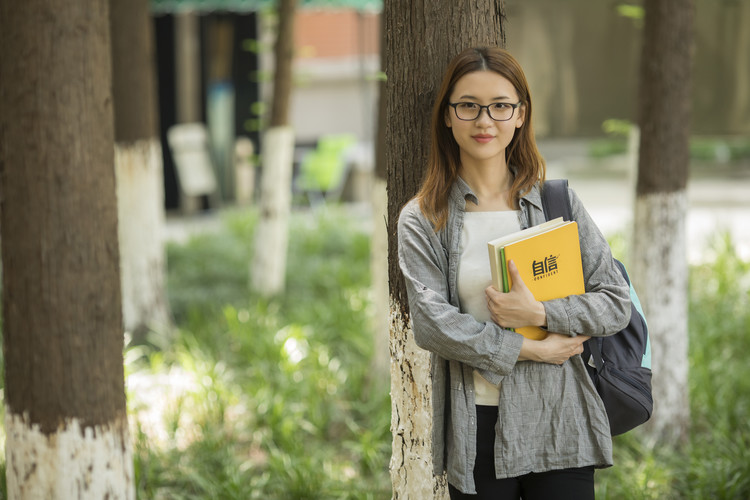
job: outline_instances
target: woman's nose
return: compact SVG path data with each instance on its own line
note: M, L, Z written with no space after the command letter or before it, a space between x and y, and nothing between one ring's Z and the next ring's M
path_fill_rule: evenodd
M489 122L491 123L493 121L489 115L489 108L484 108L480 109L480 111L479 116L474 120L478 123L485 123Z

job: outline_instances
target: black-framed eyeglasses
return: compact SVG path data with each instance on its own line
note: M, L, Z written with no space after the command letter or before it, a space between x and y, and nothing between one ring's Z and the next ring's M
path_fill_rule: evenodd
M520 102L516 103L499 102L488 105L480 105L469 101L465 102L448 103L453 108L457 118L464 121L472 121L477 119L480 115L483 109L487 109L488 114L491 119L495 121L507 121L512 118L516 109L524 103Z

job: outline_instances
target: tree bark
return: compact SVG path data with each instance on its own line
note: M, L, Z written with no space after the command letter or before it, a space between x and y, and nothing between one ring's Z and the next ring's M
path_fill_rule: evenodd
M396 227L401 207L417 192L427 160L429 124L433 100L443 74L450 59L466 47L480 45L505 45L503 26L504 12L501 0L475 0L468 2L440 0L432 2L385 2L383 16L385 24L386 124L385 134L388 196L388 227L391 336L390 340L392 416L391 430L393 435L392 456L390 465L394 499L448 498L445 477L432 475L431 440L431 381L429 355L415 345L411 331L407 299L403 281L398 265Z
M134 499L132 455L127 423L122 354L123 342L115 186L109 9L107 0L31 0L22 3L0 2L0 146L0 185L2 241L7 477L9 499L28 498L71 499L95 498Z
M294 139L292 127L274 127L265 132L263 148L264 152L263 161L264 172L261 179L259 208L261 215L255 234L254 254L250 272L252 288L261 295L268 297L282 293L285 288L285 276L288 245L288 230L291 207L291 186Z
M750 135L750 60L747 56L750 45L750 32L747 28L750 18L750 2L744 1L731 4L725 4L724 8L729 9L734 16L733 45L727 49L733 60L730 66L734 68L732 93L734 103L729 115L729 122L732 130Z
M275 61L275 70L273 86L273 95L270 125L272 127L289 125L289 109L293 80L292 67L294 56L294 22L297 0L278 0L278 21L277 36L274 49Z
M114 101L115 139L116 143L132 143L145 139L158 138L158 110L156 92L154 33L147 0L110 0L110 19L112 47L112 92Z
M201 57L200 36L200 22L198 13L191 11L176 12L174 16L175 30L174 42L175 46L175 93L177 124L194 123L201 122L202 115L201 108L201 93L200 84L201 76L200 61Z
M389 375L390 369L389 340L389 318L388 249L388 234L386 224L388 209L387 186L387 167L385 157L386 145L385 141L386 127L386 81L381 79L378 85L378 92L376 132L374 154L374 172L371 197L373 224L370 263L373 297L373 325L375 354L373 360L373 380L381 380ZM385 24L381 16L380 70L385 73Z
M646 314L653 346L653 385L655 411L646 429L653 439L672 444L686 437L689 424L687 298L686 222L687 201L686 190L688 176L694 9L692 0L646 0L645 5L645 19L640 81L640 134L639 165L636 192L633 263L633 277Z
M263 151L260 201L261 217L256 232L254 254L250 270L251 288L265 296L271 296L282 293L285 287L286 259L288 247L288 221L291 208L291 191L294 142L294 131L289 125L289 105L293 83L292 68L294 53L294 19L297 0L279 0L277 36L275 46L275 68L270 126L265 134Z
M166 257L163 244L164 210L164 190L161 145L158 134L158 127L153 30L148 0L110 0L110 12L113 70L113 92L115 120L115 160L119 222L120 252L124 327L138 339L150 329L162 330L170 325L170 316L166 290Z

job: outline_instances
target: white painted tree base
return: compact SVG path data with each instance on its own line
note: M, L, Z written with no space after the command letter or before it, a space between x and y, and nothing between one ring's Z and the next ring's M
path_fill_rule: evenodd
M390 372L389 339L389 307L388 258L388 237L386 221L387 213L387 192L385 180L375 177L371 196L373 228L371 243L370 267L372 283L373 305L372 324L374 337L375 353L373 359L373 370L376 378L387 377Z
M288 230L291 207L291 190L294 141L294 133L292 127L273 127L265 133L262 154L262 168L260 200L260 219L256 230L253 260L250 271L252 289L265 296L276 295L284 291L288 240Z
M163 240L165 220L163 176L160 141L153 139L127 144L116 144L115 149L115 160L118 206L118 226L120 245L121 280L124 326L127 332L145 326L158 329L165 329L171 323L165 288L166 262Z
M428 352L418 347L414 341L410 326L405 324L394 300L391 300L391 338L390 342L391 360L391 390L392 412L391 430L393 439L390 469L394 500L414 500L433 499L440 500L448 498L447 484L443 477L434 477L433 472L432 449L432 405L431 390L432 384L430 356Z
M660 193L637 197L635 204L635 221L629 271L645 313L651 337L654 405L654 414L645 429L654 440L674 442L684 437L687 431L690 416L688 394L688 318L687 292L688 280L686 226L688 203L686 190L674 193Z
M82 429L77 419L68 421L64 428L48 436L42 433L23 417L13 414L6 407L6 467L8 498L12 500L103 500L130 500L135 499L133 459L126 418L110 427L99 426Z

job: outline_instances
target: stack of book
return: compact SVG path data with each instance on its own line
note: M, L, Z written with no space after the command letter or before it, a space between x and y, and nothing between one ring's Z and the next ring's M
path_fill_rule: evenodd
M488 242L493 285L500 291L509 292L513 285L508 269L508 261L513 260L524 283L538 301L544 301L584 293L585 289L582 269L578 227L575 221L565 221L561 217L539 225L528 228ZM534 326L527 326L514 329L519 333L530 339L540 340L545 338L547 333L544 329Z

